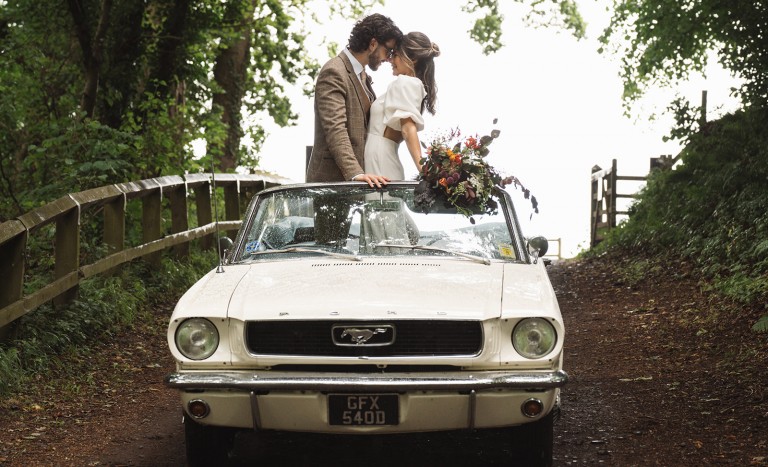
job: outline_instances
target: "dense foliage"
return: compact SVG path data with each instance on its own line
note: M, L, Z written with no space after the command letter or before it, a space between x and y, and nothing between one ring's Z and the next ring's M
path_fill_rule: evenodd
M210 156L220 171L231 171L238 167L254 167L258 162L257 152L265 136L262 124L271 120L282 126L295 120L285 89L292 84L310 86L319 62L307 54L305 29L312 20L304 17L308 0L157 0L122 2L111 0L0 0L0 222L66 194L112 183L183 173L210 167ZM341 14L352 15L360 12L365 0L333 3ZM198 138L206 141L209 155L201 161L194 158L191 143ZM244 128L240 116L247 111L254 124ZM250 145L243 144L244 130L250 130Z
M614 0L612 21L601 38L607 49L621 58L625 103L631 103L652 86L666 86L681 82L695 72L704 72L709 58L712 53L723 66L745 80L738 94L746 105L764 106L768 101L768 3L755 0Z
M768 302L768 159L768 110L755 108L729 115L716 122L709 122L701 132L690 137L680 164L672 170L657 170L652 173L638 200L630 210L630 217L590 254L613 248L675 260L680 258L695 265L696 270L719 292L731 299L765 309Z

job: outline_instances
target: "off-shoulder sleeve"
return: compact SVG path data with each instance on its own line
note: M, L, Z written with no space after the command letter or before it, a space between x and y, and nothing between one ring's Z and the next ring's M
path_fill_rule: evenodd
M400 75L390 84L384 97L385 101L384 110L384 124L396 130L401 131L400 120L406 118L412 119L416 125L419 132L424 129L424 120L421 114L421 104L426 94L422 82L417 78Z

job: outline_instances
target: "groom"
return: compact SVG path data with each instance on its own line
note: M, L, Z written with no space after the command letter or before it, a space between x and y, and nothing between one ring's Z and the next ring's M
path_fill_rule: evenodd
M370 79L365 73L366 64L373 72L385 61L402 38L402 33L391 19L380 14L371 14L356 23L352 30L347 47L337 56L329 60L321 69L316 83L314 108L315 112L314 144L307 169L306 182L350 181L365 181L371 186L381 187L389 181L388 177L365 173L363 155L368 128L369 110L372 102L375 98Z

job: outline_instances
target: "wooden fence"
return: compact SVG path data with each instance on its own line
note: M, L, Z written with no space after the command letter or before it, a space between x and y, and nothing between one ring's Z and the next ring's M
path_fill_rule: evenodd
M623 198L637 198L637 193L620 193L617 186L619 181L646 181L648 176L622 176L617 174L617 160L613 159L610 169L603 169L596 165L592 168L591 184L590 247L594 247L603 240L609 231L617 226L617 215L628 215L627 211L618 210L617 200ZM662 155L657 158L650 158L650 170L658 169L663 170L671 169L678 161L683 153L676 156Z
M159 263L161 250L170 249L178 258L188 255L190 241L200 238L200 248L210 249L214 244L213 235L217 229L213 214L216 209L211 194L214 186L224 193L224 212L218 228L229 232L236 231L241 222L241 216L252 195L265 188L288 183L287 179L266 174L196 174L184 176L169 176L102 187L68 195L14 219L0 224L0 340L9 324L43 304L53 300L55 304L67 303L76 297L80 281L108 271L119 265L141 257L152 263ZM53 226L54 256L53 278L50 283L27 295L23 295L28 241L30 234L46 226ZM81 222L87 216L101 216L103 220L103 243L107 251L106 256L88 264L80 265ZM133 200L141 203L141 245L126 248L126 206ZM189 215L190 189L193 193L197 227L190 228Z
M597 165L592 168L591 181L591 188L590 247L593 247L603 240L608 231L617 226L617 215L626 215L627 211L618 211L617 206L617 199L622 198L636 198L636 193L618 193L617 182L624 180L631 181L646 181L646 176L621 176L617 174L617 160L613 159L610 169L603 169Z

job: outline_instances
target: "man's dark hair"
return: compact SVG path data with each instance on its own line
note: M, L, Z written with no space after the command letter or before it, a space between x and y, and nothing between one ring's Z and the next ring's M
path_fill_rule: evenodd
M401 31L390 18L380 14L374 13L358 21L353 28L350 34L348 44L349 50L356 53L361 52L367 49L370 43L371 39L376 39L378 43L383 46L393 38L399 44L403 35Z

